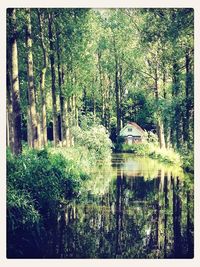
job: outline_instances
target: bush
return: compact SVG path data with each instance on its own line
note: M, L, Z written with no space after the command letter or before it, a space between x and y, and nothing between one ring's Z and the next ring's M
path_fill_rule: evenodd
M179 153L176 152L171 148L166 149L164 148L161 149L158 144L157 140L154 134L152 133L147 133L148 137L144 143L132 144L131 145L123 143L123 139L120 139L121 142L117 143L115 146L115 151L118 152L133 153L138 156L148 156L152 158L157 159L164 162L177 165L180 166L182 165L182 160L179 154Z
M77 168L76 162L67 159L59 153L52 153L46 150L38 151L25 148L23 154L17 157L13 155L8 151L7 156L7 213L8 245L9 257L18 257L22 253L26 254L34 248L37 247L36 256L37 257L41 251L41 248L37 246L40 237L45 246L46 239L45 232L38 233L38 229L43 232L44 226L49 221L53 224L57 218L58 207L63 201L67 201L80 195L84 190L83 183L89 176L81 168Z
M148 144L144 143L146 144L131 144L133 145L126 144L122 144L122 151L124 152L133 153L139 156L147 156L149 153L149 148Z
M181 166L182 162L180 155L171 148L166 149L164 148L160 148L157 146L150 144L149 147L149 157L160 160L160 161L172 164L176 164L177 166Z
M13 230L12 231L16 230L19 226L19 222L30 227L36 223L38 223L40 218L39 212L36 209L35 204L29 193L25 191L13 188L14 187L8 187L7 194L7 204L8 210L7 208L8 224L8 228Z
M73 134L75 137L75 144L83 149L87 149L89 152L90 156L98 161L110 161L111 159L111 153L112 143L110 139L106 130L106 128L101 125L95 125L91 127L84 130L79 127L74 127L73 130Z
M182 166L185 171L187 172L194 173L194 154L193 150L191 151L190 152L187 148L187 150L181 151L182 162Z
M87 174L76 168L76 164L70 160L66 160L61 154L52 154L44 150L40 151L28 150L18 157L12 156L9 152L7 156L7 197L8 219L9 222L16 220L23 222L29 221L35 222L39 217L39 215L43 215L50 211L52 213L63 198L70 199L80 194L80 189L81 191L83 181L88 178Z

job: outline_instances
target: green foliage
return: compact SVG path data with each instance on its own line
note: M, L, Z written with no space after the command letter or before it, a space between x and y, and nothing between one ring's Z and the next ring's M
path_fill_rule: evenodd
M121 152L132 153L136 154L134 155L143 156L147 156L149 153L149 148L147 144L131 144L133 145L125 144L121 144L121 147L119 147L121 150Z
M112 146L108 131L114 141L116 137L116 127L118 122L136 121L142 128L153 131L160 120L163 125L165 136L172 146L179 149L182 157L172 149L160 149L158 145L158 136L150 132L146 137L147 142L133 145L124 144L124 139L119 137L114 150L118 151L132 153L139 156L148 156L164 162L183 166L186 171L193 172L194 162L192 150L193 136L193 108L194 104L193 87L193 20L194 13L192 9L185 8L159 9L148 9L39 9L44 20L40 30L38 16L38 9L31 9L31 17L33 45L32 50L33 54L34 86L37 97L36 110L40 116L42 98L39 91L44 58L41 40L43 34L47 60L54 52L56 73L60 64L62 74L62 88L59 92L59 73L55 74L56 96L61 98L56 100L58 113L62 111L61 102L67 107L66 114L66 123L70 133L74 136L75 146L70 148L54 148L50 141L46 150L36 151L23 146L23 155L15 157L8 152L7 157L7 171L8 177L7 190L8 228L14 236L17 229L33 229L38 223L42 223L47 215L56 213L60 202L76 199L91 191L101 195L105 194L112 176L107 175L105 180L97 172L94 180L89 179L96 166L108 166L104 163L110 163ZM16 9L17 21L17 36L20 90L20 102L22 114L22 130L24 142L26 139L28 115L27 114L27 49L25 42L27 22L25 18L26 9ZM51 88L52 74L47 61L45 81L45 94L47 126L53 120ZM54 49L50 51L50 43L48 31L48 17L51 12L53 19L52 25ZM8 56L11 51L9 44L12 30L8 20ZM83 240L91 246L95 245L96 239ZM139 248L137 248L131 255L137 255ZM8 76L11 69L8 63ZM135 226L131 224L132 234ZM57 43L59 38L60 45L59 49ZM81 127L73 127L77 123ZM183 144L187 145L181 150ZM119 93L119 99L115 96ZM12 60L10 56L8 62Z
M123 116L126 120L127 121L133 121L144 127L142 128L149 128L149 126L155 123L154 114L156 109L155 105L154 100L150 94L149 96L149 92L145 91L143 88L139 90L135 86L130 88L128 93L123 104Z
M149 157L160 160L161 161L168 163L178 165L176 166L180 166L182 165L182 161L180 155L171 148L165 149L160 148L157 146L151 144L149 147Z
M158 119L162 120L166 133L173 127L177 132L170 140L173 146L180 148L183 142L179 140L179 131L183 120L188 120L189 124L188 135L184 133L186 129L180 131L190 147L193 140L193 50L193 28L194 10L187 8L155 9L109 9L105 10L89 9L75 9L40 9L43 20L42 32L44 37L44 42L48 59L50 55L48 28L48 14L51 13L54 19L53 26L54 55L59 54L61 67L63 74L62 94L64 101L68 102L69 128L74 125L70 121L74 114L69 100L71 96L76 96L76 107L78 111L80 127L84 129L93 124L93 120L100 122L110 131L111 137L115 141L116 120L120 119L124 122L135 121L143 128L149 130L155 129ZM27 50L24 43L26 22L25 17L26 9L16 9L17 17L19 64L20 97L23 120L23 138L26 139L27 117L27 66L26 62ZM39 88L41 71L43 66L43 50L41 44L41 31L38 18L38 9L31 9L31 21L32 27L34 76L35 88ZM51 72L48 63L47 66L45 85L45 90L47 106L47 125L52 119L51 86ZM119 73L120 100L120 114L121 118L117 118L116 109L115 74L117 69ZM41 112L41 101L40 93L38 92L36 107L37 111ZM11 26L8 18L8 42L10 38ZM185 60L187 55L189 60L188 72L186 72ZM155 80L158 86L158 98L155 97ZM59 79L56 73L56 88L59 88ZM60 42L59 50L56 44L58 35ZM58 55L54 60L57 69ZM155 65L157 69L157 79L155 75Z
M111 157L111 151L112 143L110 139L109 138L108 133L105 128L101 125L96 125L84 130L79 127L74 127L73 131L75 139L76 144L88 150L93 158L96 158L97 161L110 161Z
M190 173L194 173L194 155L193 151L189 150L186 146L184 146L180 149L179 153L181 154L182 162L182 166L185 171Z
M110 148L96 151L94 150L100 145L97 143L91 148L88 141L87 146L77 146L74 148L64 149L66 148L50 148L38 151L24 146L23 154L17 157L11 154L9 150L7 152L7 214L9 237L16 238L28 235L33 242L37 242L37 225L43 226L47 220L55 220L60 203L66 203L71 200L76 199L76 201L86 195L89 189L90 185L86 186L86 182L91 176L92 168L96 167L98 160L106 155L110 158ZM18 247L12 253L19 255ZM104 132L101 136L105 137ZM8 250L12 251L13 247Z
M93 113L89 112L88 111L87 115L85 115L81 114L79 117L79 123L80 121L79 125L80 127L83 131L88 130L92 127L96 126L97 128L100 124L100 119L95 117Z
M81 170L76 168L76 164L72 161L65 158L60 154L54 154L50 153L46 150L37 151L28 149L20 157L15 157L8 153L7 160L7 179L8 215L8 220L11 225L17 220L23 222L36 222L40 215L44 215L49 211L53 213L59 203L63 198L70 199L80 194L82 187L82 182L88 178L88 175ZM21 220L18 219L21 215Z
M9 186L7 190L7 207L8 207L7 211L8 221L8 228L13 230L11 231L13 231L19 227L19 223L22 223L24 226L25 224L29 227L32 227L33 224L38 223L40 217L39 213L36 209L35 204L29 193L24 190L15 189L14 187Z
M164 162L177 165L180 166L182 165L182 161L181 157L174 149L170 148L167 149L159 147L157 136L151 132L147 132L149 133L146 133L146 139L143 143L127 144L124 143L124 138L118 138L118 142L115 146L115 151L118 152L133 153L138 156L148 156L152 158L157 159Z

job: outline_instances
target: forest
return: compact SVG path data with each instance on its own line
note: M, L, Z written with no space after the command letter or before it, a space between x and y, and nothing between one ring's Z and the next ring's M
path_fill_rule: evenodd
M193 161L194 137L194 11L190 8L134 8L130 9L42 8L8 8L7 13L7 83L6 134L7 156L7 256L13 258L69 257L67 258L90 257L154 258L193 257L193 178L194 165ZM159 167L164 170L158 183L144 182L143 186L156 191L154 200L149 196L155 208L148 208L153 220L157 220L157 230L137 230L131 225L141 247L148 231L150 236L145 248L136 254L137 248L127 241L127 246L130 250L123 248L123 235L120 227L130 220L122 216L122 207L128 194L132 194L133 186L119 176L115 155L131 154L134 160L143 168L151 167L155 159ZM95 220L99 208L102 212L102 232L107 241L99 240L99 249L87 255L83 251L93 248L94 232L89 239L86 247L77 244L77 235L83 237L78 225L73 222L88 222L90 231L90 219L98 224ZM121 131L130 121L136 123L145 131L145 139L143 143L128 145L120 135ZM112 236L106 226L110 218L104 209L107 204L116 221L116 225L111 227L117 232ZM166 231L164 235L159 227L162 208L167 210L164 227ZM52 229L57 229L58 218L67 225L66 236L62 235L62 223L58 234ZM181 168L172 180L166 178L174 163L174 168ZM72 247L63 248L63 238L69 238L73 236ZM110 255L106 254L106 245L111 239L116 248L109 247ZM117 169L116 188L113 188L113 172ZM125 156L118 156L123 164L130 160ZM173 210L173 218L169 219L169 209ZM123 195L123 186L127 187L128 193ZM131 197L130 206L136 204ZM94 210L96 208L92 218L88 214ZM180 249L179 244L182 239L184 245ZM139 179L135 186L141 186ZM169 233L172 225L173 234ZM171 189L174 193L168 196ZM166 204L158 204L164 200ZM143 163L137 156L144 159ZM68 215L66 223L66 209Z

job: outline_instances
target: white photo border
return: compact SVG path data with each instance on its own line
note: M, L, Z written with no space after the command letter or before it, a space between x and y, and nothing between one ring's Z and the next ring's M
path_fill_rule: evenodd
M5 0L0 3L0 75L0 161L0 266L4 267L11 266L31 266L46 266L53 267L57 266L82 267L88 267L93 266L97 267L102 266L128 266L149 266L153 267L160 266L177 266L186 267L191 266L199 266L200 262L200 175L200 95L200 90L198 87L200 84L200 0L114 0L55 0L57 1L49 0L21 0ZM170 8L174 7L178 8L194 8L195 41L194 45L195 49L194 58L195 69L194 74L194 84L195 120L195 128L194 132L195 136L195 175L195 199L194 240L194 259L115 259L41 259L7 259L6 256L6 9L10 7L23 8L25 7L40 8L49 8L53 7L60 8L141 8L151 8L155 7Z

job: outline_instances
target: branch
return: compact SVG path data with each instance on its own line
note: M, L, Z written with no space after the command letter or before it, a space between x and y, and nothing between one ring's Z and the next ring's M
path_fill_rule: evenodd
M132 65L131 63L131 67L130 64L128 63L123 59L124 62L128 65L133 69L136 71L140 73L142 73L148 76L148 77L153 79L154 81L155 79L156 78L149 73L137 68L132 66Z

